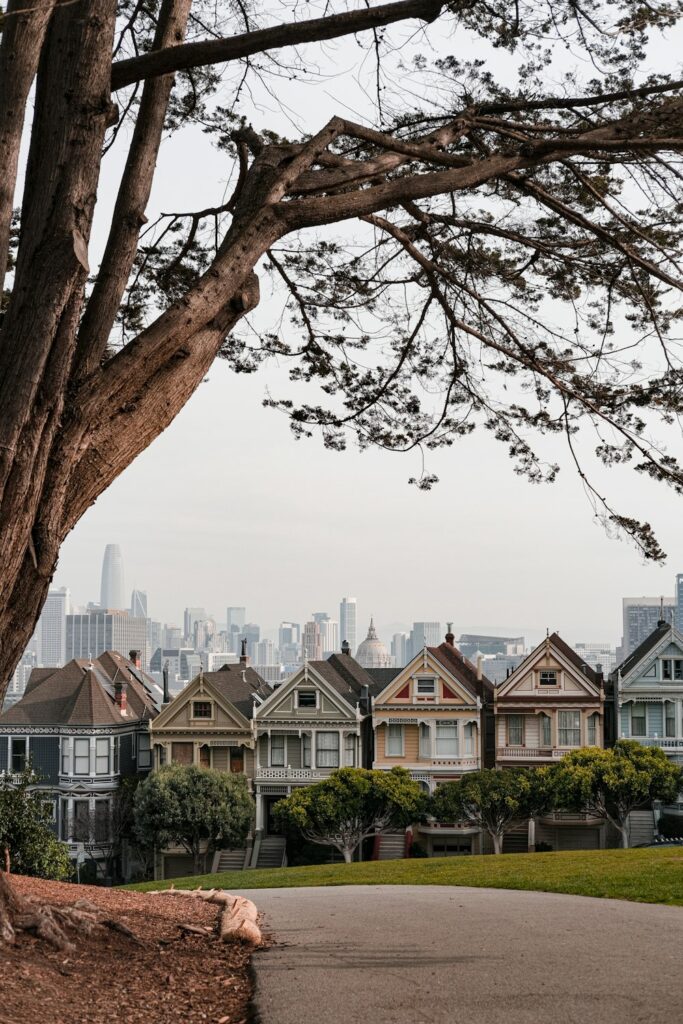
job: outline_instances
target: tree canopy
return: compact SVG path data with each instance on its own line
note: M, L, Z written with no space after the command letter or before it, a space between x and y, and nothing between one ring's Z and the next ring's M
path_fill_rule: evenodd
M35 788L39 782L39 777L28 767L18 777L0 773L0 870L49 879L59 880L68 878L72 873L72 867L66 846L59 841L51 825L52 817L52 804L41 791Z
M242 774L228 774L198 767L172 764L164 767L151 774L136 790L134 799L135 835L143 848L181 845L193 858L193 869L196 874L202 872L202 856L217 849L238 847L244 844L250 826L253 813L253 802L248 790L246 779Z
M337 770L321 782L295 790L292 794L275 805L274 813L282 823L297 829L308 841L337 849L347 862L351 862L354 853L365 838L390 831L403 829L421 818L426 799L417 782L402 768L381 771L350 767Z
M542 767L537 769L486 769L464 775L458 780L439 785L431 801L429 812L437 821L449 823L464 823L476 826L491 836L495 853L502 853L504 836L509 831L527 822L529 818L554 806L555 796L554 776L551 769Z
M481 427L506 446L518 472L535 482L554 480L560 464L559 439L606 528L624 531L649 559L665 557L650 523L611 501L601 467L626 466L681 493L683 473L671 444L682 403L680 358L682 85L666 35L678 28L680 6L664 0L517 0L405 0L386 4L183 0L31 0L9 0L0 42L0 269L3 317L0 332L0 686L4 687L33 630L64 538L99 495L176 416L218 356L243 373L273 358L289 372L290 386L266 402L286 415L298 437L320 431L329 448L348 442L422 453L427 462L413 481L425 490L435 482L428 454ZM196 201L173 211L158 210L151 199L162 142L178 132L214 143L223 162L220 181L205 180L196 167ZM348 63L366 104L359 114L345 105L343 88L321 118L293 83L313 89ZM259 280L267 282L281 310L261 314ZM113 204L102 187L103 174L117 182ZM343 58L324 48L347 37ZM19 161L23 137L28 144L25 169Z
M683 773L680 767L672 762L660 747L646 747L633 740L619 740L612 749L586 748L566 754L554 768L558 805L571 810L586 811L611 823L620 834L623 847L627 849L630 841L628 823L629 813L641 805L651 806L653 801L674 802L683 787Z

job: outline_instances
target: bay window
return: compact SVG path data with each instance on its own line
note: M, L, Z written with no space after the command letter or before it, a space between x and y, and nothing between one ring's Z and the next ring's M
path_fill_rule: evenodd
M90 740L87 738L74 738L74 774L79 775L88 775L90 772Z
M317 732L316 737L316 763L317 767L330 768L338 768L340 752L339 749L339 732Z
M96 774L101 775L108 775L110 770L110 746L108 737L98 737L96 740L96 756L95 760L96 766Z
M580 729L580 712L571 710L558 711L559 746L564 747L580 746L581 742Z
M437 757L453 757L458 755L458 722L436 722L436 739L435 741Z

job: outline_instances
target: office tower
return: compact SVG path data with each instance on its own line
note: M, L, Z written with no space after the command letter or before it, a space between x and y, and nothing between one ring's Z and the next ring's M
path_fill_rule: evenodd
M37 660L35 652L29 648L24 653L10 680L5 699L5 707L19 700L23 696L27 682L33 669L37 667Z
M182 647L182 643L183 635L180 627L170 624L166 624L162 631L162 643L160 646L170 649Z
M320 628L323 657L326 657L339 650L339 625L336 621L332 620L328 613L324 612L317 612L312 615L313 621L317 623Z
M508 637L473 634L462 634L457 642L457 647L465 657L471 660L476 659L478 654L489 656L503 655L514 656L524 653L525 637Z
M210 649L217 631L216 624L214 620L210 618L195 621L193 631L193 642L195 651L202 651Z
M683 574L676 574L676 588L675 592L676 606L676 615L675 626L679 632L683 632Z
M339 639L340 645L348 641L351 652L355 652L357 648L357 610L355 597L344 597L340 604L339 631Z
M676 626L676 598L650 597L640 597L638 598L623 598L623 630L620 660L624 660L652 633L661 619Z
M264 639L257 642L254 646L254 664L257 666L271 666L276 663L275 646L272 640Z
M395 667L402 667L406 665L408 660L406 656L407 650L407 645L409 641L409 633L401 632L393 635L391 642L391 654L394 660Z
M605 679L616 666L616 651L608 642L598 643L586 643L576 642L573 646L574 651L582 658L584 662L595 669L599 665L601 668Z
M187 607L184 611L184 620L183 633L185 641L190 644L194 642L194 627L196 622L205 620L208 617L206 611L203 607Z
M124 568L121 550L118 544L107 544L105 550L102 569L100 600L101 609L113 609L117 610L125 608L124 597Z
M137 617L148 618L148 613L147 593L148 592L136 589L132 589L130 610L132 617Z
M437 646L443 641L441 623L437 622L414 622L410 635L406 653L408 662L426 646Z
M320 626L317 622L312 621L304 624L302 642L302 653L304 661L317 660L322 660L323 654Z
M231 632L231 627L236 626L240 632L244 627L246 619L246 607L227 607L226 614L226 627L228 632Z
M147 642L147 620L143 618L134 618L126 611L106 611L100 610L77 614L71 614L66 617L66 661L75 658L96 658L108 650L115 650L127 658L131 650L139 651L143 665L148 663Z
M284 645L299 644L301 639L301 629L300 624L296 623L284 621L280 623L278 634L278 645L281 649Z
M66 617L71 613L70 590L64 587L49 591L39 621L39 638L37 646L38 664L45 667L62 667L66 662Z
M253 623L245 623L240 633L240 637L247 639L247 652L250 658L253 662L256 644L260 641L260 625ZM237 653L240 653L238 649Z

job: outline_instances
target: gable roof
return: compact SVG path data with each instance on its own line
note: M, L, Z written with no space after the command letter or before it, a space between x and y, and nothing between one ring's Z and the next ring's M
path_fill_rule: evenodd
M342 697L354 710L362 695L363 688L367 686L369 695L375 684L368 672L350 655L334 653L327 660L309 662L310 666Z
M612 675L615 679L620 671L622 678L626 675L652 650L658 646L660 642L670 634L673 636L674 631L673 627L670 623L660 620L657 626L649 636L618 666L613 671Z
M600 678L593 668L589 665L561 638L556 631L544 638L505 679L498 684L497 691L499 701L513 699L511 695L518 693L517 688L521 680L525 678L528 673L543 657L544 653L552 649L558 662L567 662L575 671L575 680L582 680L585 692L591 695L591 699L598 699L600 684Z
M224 665L217 671L203 673L203 679L209 683L225 701L231 704L248 720L252 720L255 703L254 694L264 699L269 696L273 691L272 687L251 667L233 663Z
M494 687L490 680L482 674L481 678L478 678L477 669L454 645L443 641L439 646L427 648L431 655L453 674L475 697L479 697L483 700L488 700L493 698Z
M598 676L594 669L579 656L573 648L564 641L557 632L553 632L549 638L551 642L559 652L563 654L575 667L593 683L597 685L599 681Z
M395 679L402 670L402 667L386 667L384 668L370 668L366 670L372 679L372 685L370 689L370 693L373 697L378 695L384 689Z
M151 690L155 687L154 681L117 652L110 651L91 662L87 659L74 659L59 669L36 669L31 673L24 696L0 716L0 725L53 726L124 725L151 719L158 714ZM126 684L127 715L121 715L115 701L115 683L120 676Z

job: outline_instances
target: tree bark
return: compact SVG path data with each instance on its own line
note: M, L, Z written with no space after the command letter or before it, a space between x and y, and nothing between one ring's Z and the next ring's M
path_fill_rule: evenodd
M347 847L343 847L342 852L345 863L352 863L353 859L353 855L354 849Z
M494 854L502 854L503 850L503 836L496 833L491 833L492 838L494 850Z

